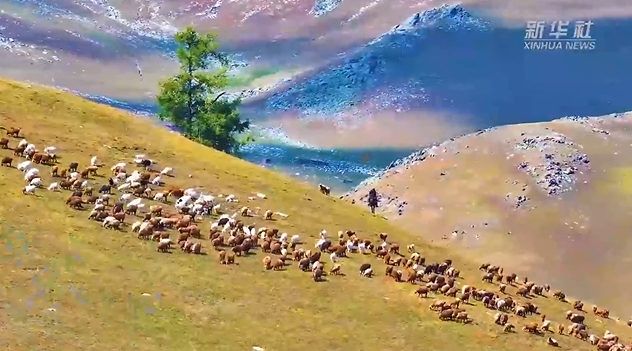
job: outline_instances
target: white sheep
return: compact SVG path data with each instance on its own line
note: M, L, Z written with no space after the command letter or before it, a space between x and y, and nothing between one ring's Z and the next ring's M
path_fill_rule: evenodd
M94 210L97 211L104 211L105 209L105 203L104 205L101 201L101 203L95 203Z
M142 184L140 182L136 181L132 181L129 183L129 187L132 188L137 188L141 186Z
M87 188L89 185L89 184L88 180L83 180L81 183L80 187L83 189Z
M296 235L293 235L290 240L291 240L292 245L293 244L299 244L301 241L300 237L297 233Z
M221 206L222 205L218 204L212 207L211 212L213 214L218 214L218 212Z
M39 176L39 170L36 168L31 168L25 173L24 178L25 181L28 181L28 178L35 176Z
M19 148L26 147L28 145L28 141L25 139L23 139L19 142L18 147Z
M69 174L70 179L78 179L80 174L77 172L73 172Z
M117 186L117 190L122 191L124 191L130 188L130 184L126 183L124 184L123 184L118 187Z
M599 339L595 334L591 334L589 337L590 344L593 345L597 345L598 341L599 343Z
M154 185L160 185L161 183L161 177L159 176L157 176L155 177L151 180L151 183Z
M128 208L130 206L139 206L141 204L142 200L142 198L137 198L131 201L127 204Z
M48 186L48 190L51 191L60 191L60 187L58 182L53 182Z
M113 171L117 169L122 172L123 171L125 170L126 164L125 162L120 162L111 167L111 171Z
M550 320L545 320L542 325L541 328L543 330L547 330L548 332L551 322Z
M372 268L368 268L362 272L361 275L367 277L373 276L372 275L373 271Z
M331 262L333 263L337 262L337 259L338 257L334 251L333 253L331 253L329 257L330 257Z
M116 227L120 226L120 221L110 215L103 220L102 225L105 228L109 228Z
M97 156L93 156L91 159L90 164L92 166L97 166L99 165L99 161Z
M160 193L156 193L153 198L154 201L166 201L166 199L165 194L158 192Z
M38 187L38 188L42 187L42 182L41 178L37 177L39 178L34 178L30 181L29 185Z
M366 246L365 242L360 242L358 246L358 251L359 249L360 253L365 254L369 251L368 250Z
M173 168L169 167L166 167L159 173L163 175L167 175L171 176L173 173Z
M24 187L22 191L24 195L29 194L34 194L37 187L32 185L28 185Z
M191 196L185 195L177 200L174 206L175 207L179 210L183 209L182 208L186 207L192 202L191 200Z
M126 202L130 200L132 196L132 194L126 193L127 194L123 194L119 197L119 201L122 202Z
M51 155L55 153L57 149L55 146L46 146L48 147L44 148L44 152L49 155Z
M347 240L346 246L348 251L352 252L356 252L358 249L358 248L354 243L352 240Z
M287 243L288 238L288 234L286 233L282 233L279 240L282 243Z
M316 248L320 248L322 244L323 245L326 241L326 239L322 238L320 239L316 242L316 243L314 247Z
M184 195L190 197L188 198L196 199L200 196L199 195L195 188L189 188L184 191Z
M320 238L322 239L326 239L327 233L327 232L324 228L320 233Z
M36 150L36 146L33 144L28 144L25 149L23 154L25 155L34 152Z
M235 198L236 199L235 195L231 194L225 197L225 199L226 202L234 202Z
M28 161L24 161L18 164L16 168L21 171L24 172L28 171L32 166L32 162L27 160Z

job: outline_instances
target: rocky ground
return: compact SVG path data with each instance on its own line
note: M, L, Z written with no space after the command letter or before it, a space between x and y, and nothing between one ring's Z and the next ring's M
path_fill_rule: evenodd
M624 287L619 293L606 284L596 284L594 279L613 279L624 284L629 274L615 268L624 266L628 259L626 253L632 246L628 233L631 222L629 214L632 208L631 185L632 113L596 118L567 118L545 123L505 126L459 137L423 150L393 163L379 176L370 179L343 197L365 207L368 190L374 186L380 195L380 205L377 212L403 227L439 244L461 247L466 255L484 261L500 262L537 279L554 281L563 288L575 289L600 302L622 308L631 314Z

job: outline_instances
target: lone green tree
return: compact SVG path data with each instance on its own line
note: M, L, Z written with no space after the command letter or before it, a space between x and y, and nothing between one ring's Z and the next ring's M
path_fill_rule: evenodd
M231 100L221 99L225 93L223 89L229 84L227 74L229 63L227 56L219 51L219 45L215 34L200 34L190 26L175 35L175 40L178 46L177 55L180 66L180 70L178 74L165 80L160 83L160 92L157 98L159 109L158 115L161 120L170 122L181 130L187 137L224 152L231 153L238 151L241 146L251 138L240 138L250 127L250 121L240 119L238 108L241 102L239 99ZM213 70L208 69L215 63L219 63L220 67Z

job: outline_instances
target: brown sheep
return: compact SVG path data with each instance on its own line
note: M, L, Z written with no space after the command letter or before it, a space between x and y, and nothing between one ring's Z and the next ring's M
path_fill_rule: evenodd
M430 309L433 310L440 310L446 305L446 301L445 301L440 300L436 301L430 305Z
M267 256L262 259L262 261L263 265L266 270L268 270L272 269L272 260L270 256Z
M0 127L0 129L2 129L6 130L6 134L7 136L11 136L15 138L17 138L20 136L21 128L9 127L10 128Z
M35 163L43 163L41 162L43 154L35 152L31 157L31 161Z
M400 255L400 251L399 253L400 248L398 244L391 244L388 250L389 253L393 253L399 255Z
M99 168L98 166L90 166L85 169L89 172L89 175L96 176L98 176L98 172Z
M316 283L317 282L321 281L324 273L323 272L322 268L318 267L320 268L315 269L312 273L313 279Z
M510 323L508 323L504 325L503 330L504 333L508 333L513 332L514 328L516 327Z
M607 309L598 308L597 306L593 306L592 310L594 314L600 317L607 319L609 318L609 310Z
M529 291L526 287L520 287L517 291L516 293L517 295L525 297L525 298L528 297Z
M505 325L508 321L509 317L510 316L505 313L500 312L495 314L494 323L500 325Z
M130 215L136 215L137 213L138 207L135 205L130 205L125 209L124 213Z
M557 330L558 334L563 335L564 333L565 328L563 324L559 324Z
M1 161L1 166L13 167L12 166L13 158L9 157L3 157Z
M336 275L342 275L341 269L341 265L337 264L336 264L330 269L329 274Z
M83 203L82 199L79 197L71 197L66 200L66 204L71 208L76 209L83 209L82 203Z
M264 219L267 220L272 220L273 218L273 212L271 210L267 210L264 215Z
M172 196L175 198L179 198L183 196L184 194L184 190L179 188L173 188L168 190L167 196Z
M14 148L13 155L16 156L22 156L24 151L26 147L26 145L19 147Z
M554 297L561 301L565 301L566 296L563 292L559 291L555 291L553 294Z
M227 264L235 264L235 255L231 253L230 252L227 256L226 260Z
M77 172L77 169L79 165L77 162L71 162L68 167L68 171L72 173L73 172Z
M9 139L5 138L1 138L3 139L0 139L0 148L4 149L8 149L9 147Z
M51 173L50 171L51 177L59 177L59 167L57 166L53 166L51 169Z
M220 248L223 244L223 239L222 237L218 237L211 240L211 243L214 248L214 249L219 250Z
M171 247L170 245L172 243L169 241L170 242L164 241L166 242L160 242L157 247L157 251L159 252L168 253Z
M539 332L538 327L538 323L537 323L534 322L526 324L523 328L523 330L533 334L538 334Z
M201 230L198 226L194 225L190 225L184 228L180 228L178 229L180 233L189 233L191 237L197 238L197 239L201 238Z
M282 270L285 266L285 265L282 259L277 259L272 265L272 269L277 271Z
M223 264L227 264L226 259L226 255L227 255L226 251L222 250L218 253L218 258L220 263Z
M451 309L445 309L447 310L442 310L439 315L439 319L442 320L451 320L453 319L454 311Z
M330 195L331 190L330 187L326 186L323 184L319 184L319 190L322 194L326 195Z
M125 218L126 216L124 212L120 212L112 214L112 218L113 217L122 223L124 223Z
M481 280L488 283L493 283L493 279L494 275L493 273L485 273Z
M577 300L573 302L573 309L575 309L579 311L583 311L583 305L584 305L582 301L581 300Z
M391 260L390 264L394 266L401 266L402 264L403 257L402 259L402 257L398 257L396 258L392 260Z
M402 272L400 271L392 271L390 276L394 279L395 282L401 282L402 280Z
M467 312L463 311L458 313L455 318L455 321L465 323L469 323L470 321L469 317Z
M150 207L150 214L158 216L160 216L162 215L163 207L158 205L159 206L153 205L151 206Z

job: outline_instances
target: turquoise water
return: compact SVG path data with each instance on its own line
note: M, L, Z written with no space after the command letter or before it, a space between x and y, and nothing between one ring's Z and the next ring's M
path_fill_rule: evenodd
M300 180L315 183L323 182L329 186L335 191L347 191L365 179L374 175L395 160L406 156L417 150L409 149L375 149L371 148L357 149L336 149L326 150L301 146L297 143L293 145L265 138L258 138L257 142L244 148L238 156L245 160L264 167L278 170ZM148 103L116 100L101 96L95 96L77 93L93 101L131 112L143 116L153 118L156 112L156 107Z

